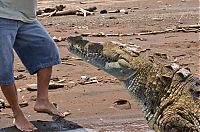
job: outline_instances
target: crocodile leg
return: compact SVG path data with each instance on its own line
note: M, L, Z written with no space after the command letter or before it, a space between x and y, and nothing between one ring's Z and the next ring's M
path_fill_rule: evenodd
M191 122L185 119L180 115L179 114L173 115L175 114L171 115L171 114L169 115L168 113L168 118L161 123L160 126L162 126L161 129L162 131L167 132L198 132L198 130L195 126L195 125L191 123Z

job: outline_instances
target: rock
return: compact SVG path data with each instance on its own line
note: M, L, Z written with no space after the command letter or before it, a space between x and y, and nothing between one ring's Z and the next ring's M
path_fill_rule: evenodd
M106 10L102 10L101 9L100 14L107 14L109 12Z
M88 81L89 79L90 78L85 75L84 75L80 77L82 78L81 79L84 81Z
M20 88L16 90L18 91L16 92L22 92L22 89Z
M111 16L107 19L117 19L117 17Z
M125 11L124 14L128 14L128 11Z
M66 85L59 83L49 83L49 90L54 89L62 88ZM25 88L29 91L37 91L37 84L27 84L27 88Z
M121 11L118 9L116 10L108 11L108 13L119 13Z
M120 12L127 14L128 14L128 11L124 9L121 9Z
M57 83L65 83L66 81L66 79L62 79L62 80L57 81Z
M26 76L22 74L18 74L20 75L14 76L15 81L16 80L19 80L25 78Z
M156 1L159 3L163 3L163 1Z
M56 42L59 42L67 40L65 39L67 38L57 37L55 35L52 39Z
M85 2L81 1L80 4L87 4L87 2Z
M153 21L163 21L165 19L161 18L153 18Z
M5 101L2 99L0 99L0 109L3 108L5 108Z
M59 83L50 83L49 85L49 89L55 89L62 88L66 85Z
M83 85L87 84L98 83L97 77L94 77L90 78L85 75L83 76L81 76L81 81L78 83Z
M39 10L35 13L38 15L40 15L44 13L44 11L43 10Z
M113 103L113 107L121 110L126 109L131 109L131 105L129 101L122 99L120 99L118 100Z
M27 84L27 90L30 91L37 91L37 84Z
M72 81L67 82L70 84L76 84L74 83L76 82Z
M17 72L25 72L27 70L25 69L17 69Z
M67 116L71 114L70 112L65 112L63 113L65 117L66 116Z
M81 36L86 37L91 35L91 33L82 33Z
M19 105L22 109L22 107L27 107L29 105L27 101L22 101L24 102L19 103ZM9 104L5 103L5 108L11 108L11 106Z
M32 95L29 100L32 101L36 101L37 97L36 95Z
M59 81L59 78L57 77L52 77L51 80L54 81Z
M135 39L142 41L147 41L147 39L139 37L138 37Z
M18 87L17 92L21 92L26 91L26 88L19 88Z
M138 10L139 10L139 7L134 7L131 9Z
M6 116L4 117L9 118L13 119L14 117L14 116L7 113L0 113L0 116Z
M98 83L98 81L96 80L92 80L84 83L87 84Z
M76 64L67 62L63 62L62 60L61 64L69 65L76 66Z
M21 108L23 107L27 107L29 105L27 101L23 101L25 102L19 103L19 104Z

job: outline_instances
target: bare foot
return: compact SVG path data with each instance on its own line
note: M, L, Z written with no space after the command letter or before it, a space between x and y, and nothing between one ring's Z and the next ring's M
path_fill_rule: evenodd
M21 116L16 116L14 120L13 119L13 123L17 128L18 129L23 132L33 132L37 131L37 128L27 120L24 116L25 115L19 115Z
M34 110L40 113L47 113L51 115L62 117L65 117L63 113L58 110L53 104L48 101L36 101L36 103L34 107Z

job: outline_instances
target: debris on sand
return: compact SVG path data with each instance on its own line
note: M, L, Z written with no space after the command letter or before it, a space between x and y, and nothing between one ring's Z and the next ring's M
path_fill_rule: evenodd
M163 21L165 19L161 18L157 17L159 18L153 18L153 21Z
M15 117L13 115L6 113L0 113L0 116L4 116L5 118L9 118L13 119Z
M38 10L37 12L37 16L42 17L48 16L46 17L56 16L71 15L80 15L86 17L84 16L90 15L94 15L94 11L97 9L96 6L91 7L87 8L84 9L79 7L78 9L68 10L62 10L66 7L64 5L60 5L60 6L56 7L52 8L48 8L48 11L45 10L47 10L46 8L42 10ZM64 8L62 8L60 7L62 7ZM58 7L59 7L61 8L59 8Z
M58 37L54 36L52 39L56 42L59 42L67 40L66 39L66 37Z
M105 10L101 10L100 13L101 14L107 14L108 12L108 11L104 9Z
M86 37L111 37L115 36L117 37L132 36L148 35L153 35L167 33L182 32L186 33L191 32L196 32L194 33L200 32L200 25L187 25L185 26L178 26L174 29L167 29L159 31L150 31L146 32L134 33L109 33L107 34L103 32L95 33L88 33L90 32L80 34L81 36ZM143 41L145 41L144 39Z
M72 59L68 57L66 58L61 58L62 61L61 64L68 65L76 66L77 65L68 61Z
M63 11L63 9L67 6L63 5L58 5L54 7L51 7L45 8L41 10L41 9L36 12L38 16L39 15L42 15L44 13L50 13L56 11Z
M119 9L115 9L117 10L108 11L108 13L119 13L121 11Z
M19 88L18 87L17 92L21 92L26 91L26 88Z
M14 76L15 81L16 80L20 80L26 77L25 75L21 74Z
M52 82L54 83L49 83L49 90L54 89L62 88L66 85L60 83L56 83ZM27 89L29 91L37 91L37 84L27 84L26 90Z
M64 116L67 116L72 114L69 112L64 112L64 114L63 112Z
M5 101L2 99L0 99L0 109L5 108Z
M98 83L97 77L91 77L91 78L85 75L84 75L80 77L82 78L81 79L79 83L80 84L84 85L87 84Z
M29 99L31 101L36 101L37 97L36 95L32 95Z
M28 102L26 101L22 101L24 102L19 103L19 105L22 109L22 107L26 107L29 106ZM11 108L11 106L9 104L5 103L5 108Z
M88 15L94 15L94 12L91 12L82 8L78 8L80 9L77 9L76 15L80 15L86 17Z
M199 29L200 28L200 24L196 24L198 25L182 25L175 27L178 29L183 29L181 28L188 29L194 28Z

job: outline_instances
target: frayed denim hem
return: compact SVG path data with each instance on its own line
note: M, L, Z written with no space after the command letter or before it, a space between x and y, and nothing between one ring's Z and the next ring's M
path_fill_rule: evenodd
M37 65L32 67L33 68L28 69L29 73L32 75L36 73L37 73L38 70L44 68L50 67L61 63L61 60L58 60L50 62Z

